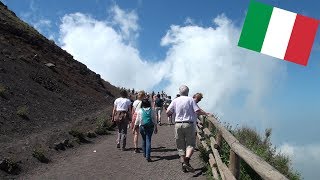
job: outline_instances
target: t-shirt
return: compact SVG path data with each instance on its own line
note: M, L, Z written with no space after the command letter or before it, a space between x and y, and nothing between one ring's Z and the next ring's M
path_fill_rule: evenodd
M137 110L137 118L135 122L135 125L137 125L141 126L142 120L142 109L141 107L138 112ZM156 112L152 111L152 115L151 118L152 116L152 121L155 125L157 124L156 120L155 113ZM148 107L150 108L143 108L145 110L149 110L152 108Z
M155 102L155 106L158 107L162 107L163 105L163 100L160 98L156 98Z
M167 99L166 98L165 103L164 105L169 106L172 101L171 99Z
M119 111L127 111L131 105L131 101L127 98L125 98L119 97L121 98L117 98L114 103L115 107L116 105L116 110Z
M186 121L190 122L194 122L197 120L196 111L198 111L200 109L193 99L193 98L186 96L180 96L172 101L167 110L175 113L175 122L186 122Z
M142 102L141 100L135 100L133 104L133 107L137 113L138 110L140 110Z

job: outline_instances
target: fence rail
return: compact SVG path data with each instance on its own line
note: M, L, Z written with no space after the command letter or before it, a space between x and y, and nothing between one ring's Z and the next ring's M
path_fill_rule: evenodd
M252 169L264 179L269 180L287 180L287 178L273 167L261 158L241 144L230 132L219 123L215 117L206 117L201 116L198 120L197 127L197 136L201 144L204 148L209 154L209 163L211 167L214 180L215 179L219 179L219 177L223 180L234 180L240 178L240 159L244 160ZM222 146L222 142L223 138L226 141L230 148L229 162L228 166L222 162L219 152ZM215 139L211 132L214 128L217 131Z

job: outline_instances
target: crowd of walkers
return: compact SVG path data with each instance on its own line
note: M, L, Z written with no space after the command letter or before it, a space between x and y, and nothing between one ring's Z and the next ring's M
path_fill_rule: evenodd
M139 146L138 144L139 134L141 135L142 143L142 148L143 154L147 161L151 163L151 143L152 135L158 133L158 126L164 125L164 121L161 117L162 110L165 110L167 117L167 124L174 125L174 137L176 142L176 146L180 159L181 165L183 172L194 172L194 168L190 164L190 159L194 151L196 143L196 121L198 115L205 115L209 116L213 115L204 111L196 104L203 98L202 93L196 93L193 97L189 97L189 88L183 84L179 89L179 94L173 99L162 91L157 93L153 92L150 94L143 91L134 92L134 90L128 92L128 90L122 89L120 93L121 97L117 98L114 102L114 106L112 114L112 121L117 124L118 132L116 143L116 147L126 152L127 131L128 127L132 130L133 136L134 152L139 154Z

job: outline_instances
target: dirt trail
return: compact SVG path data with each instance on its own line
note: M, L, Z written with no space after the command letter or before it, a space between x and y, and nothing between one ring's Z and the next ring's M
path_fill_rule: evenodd
M58 155L50 164L44 165L30 172L26 175L21 176L21 179L78 179L76 180L85 179L141 179L170 179L174 180L183 179L206 179L206 176L202 172L204 168L199 158L199 151L196 150L191 160L191 165L196 169L195 173L182 173L181 166L177 153L174 138L174 126L164 125L159 127L159 134L153 135L152 144L152 151L151 156L152 162L147 162L141 153L135 154L133 150L132 133L128 131L127 145L128 151L117 150L115 141L116 137L116 132L112 132L112 135L104 136L97 139L94 143L85 145L73 150L68 150ZM141 137L139 137L139 145L141 142Z

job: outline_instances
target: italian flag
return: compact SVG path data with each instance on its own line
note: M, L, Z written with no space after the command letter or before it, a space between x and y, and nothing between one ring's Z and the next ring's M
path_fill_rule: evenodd
M262 53L268 55L281 59L282 59L306 66L308 62L309 57L315 37L319 22L318 20L281 9L267 5L254 1L250 1L249 7L238 44L238 46Z

